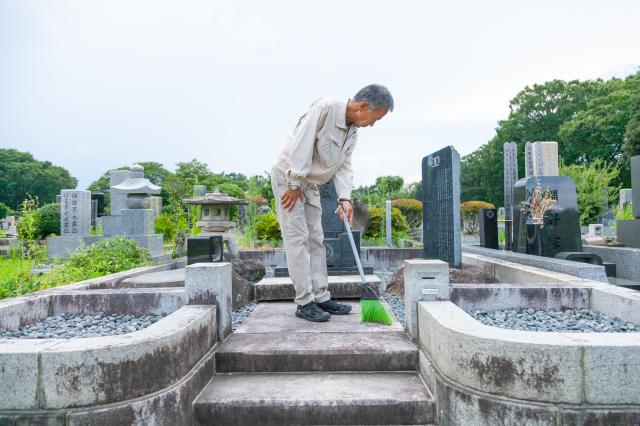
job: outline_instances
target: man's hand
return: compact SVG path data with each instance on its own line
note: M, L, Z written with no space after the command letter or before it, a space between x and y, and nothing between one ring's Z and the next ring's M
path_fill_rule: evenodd
M303 194L301 187L296 188L298 189L292 190L291 188L287 188L284 192L281 197L281 206L289 211L292 211L295 206L295 204L298 199L302 200Z
M340 206L338 210L338 215L340 220L342 221L343 219L343 214L346 214L346 217L350 225L352 224L352 206L350 201L340 201Z

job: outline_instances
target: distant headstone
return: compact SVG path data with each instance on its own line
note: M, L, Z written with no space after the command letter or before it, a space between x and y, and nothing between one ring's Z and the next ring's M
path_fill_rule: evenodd
M91 195L91 199L97 201L97 216L99 217L104 216L105 212L105 198L104 193L103 193L97 192L99 193L92 193Z
M154 215L156 218L162 214L162 210L163 200L161 196L150 196L149 199L150 208L154 211Z
M91 216L91 195L90 191L84 190L61 190L61 236L81 236L90 234Z
M97 226L98 208L98 201L92 198L91 203L91 226L95 228Z
M461 229L460 206L460 156L453 147L449 146L423 158L422 163L423 193L423 233L424 255L425 259L438 259L446 262L455 267L459 267L461 263Z
M505 250L512 250L513 215L513 189L515 184L518 180L517 146L516 142L505 142L503 146L504 174L504 200L505 234Z
M199 236L197 237L191 237L187 238L187 264L190 265L196 263L223 262L224 252L223 236Z
M500 216L505 217L506 213L505 207L499 207L498 210L498 214L499 218Z
M533 151L533 147L531 142L527 142L525 145L525 176L526 178L534 176L534 166Z
M61 195L55 195L55 202L56 204L60 204L61 202Z
M619 196L619 210L622 211L626 208L626 206L632 203L632 189L620 189Z
M495 209L480 209L478 212L478 216L480 240L480 246L495 249L499 249L498 231L497 210Z
M565 176L537 176L521 179L516 183L514 190L514 207L514 218L513 251L549 257L553 257L560 252L582 252L581 233L577 203L576 187L572 179ZM530 200L537 185L539 185L542 191L550 191L553 199L557 200L557 205L544 214L544 227L535 224L521 212L520 206L521 202Z
M391 200L386 200L385 205L385 227L386 247L393 247L392 234L392 209Z
M192 189L194 197L200 197L205 196L205 195L207 191L207 187L204 185L193 185Z
M629 247L640 248L640 155L631 158L631 178L632 190L631 194L632 200L632 208L634 219L630 220L621 220L617 221L617 241Z
M640 155L631 158L631 174L632 196L632 202L633 214L635 218L640 218Z
M542 142L533 142L533 156L534 176L559 176L558 142L544 141Z

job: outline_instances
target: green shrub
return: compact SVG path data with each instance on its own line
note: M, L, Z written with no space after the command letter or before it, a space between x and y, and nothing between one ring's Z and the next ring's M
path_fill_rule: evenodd
M272 212L265 214L255 216L255 230L256 236L258 240L267 241L272 241L281 240L281 233L279 225L276 214Z
M161 214L155 218L154 222L154 226L155 232L163 235L163 242L170 242L174 241L178 231L174 219L171 215L167 214Z
M1 202L0 203L0 219L2 219L10 215L11 215L12 211L7 205Z
M629 203L625 205L623 210L620 210L616 205L616 208L614 208L615 213L615 217L617 221L624 220L633 220L634 218L632 209L632 205L633 204Z
M60 235L60 229L61 225L60 220L60 205L55 203L50 203L38 208L37 213L38 238L43 239L52 234L56 235Z
M139 248L135 242L120 237L109 239L104 239L95 244L77 251L65 262L58 260L50 271L43 275L34 275L29 271L34 262L28 258L24 259L16 256L6 260L0 259L0 299L8 297L15 297L32 292L122 271L146 265L151 263L148 251L143 248Z
M385 228L386 212L385 208L377 207L369 207L371 214L371 219L369 227L364 236L372 239L385 238L386 233ZM410 229L405 218L398 208L392 207L391 213L392 225L392 238L404 237Z
M405 218L410 229L412 230L417 229L421 225L422 221L422 208L423 206L421 201L413 199L397 199L392 201L392 207L398 208Z

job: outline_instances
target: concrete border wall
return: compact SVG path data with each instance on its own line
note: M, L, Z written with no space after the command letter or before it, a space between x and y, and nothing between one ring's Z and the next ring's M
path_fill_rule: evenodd
M215 306L186 306L142 330L122 335L77 339L4 339L0 341L0 364L7 368L0 369L0 409L56 409L114 403L156 392L180 380L202 359L215 343Z
M620 247L594 246L590 245L584 245L583 248L585 252L595 254L601 257L603 261L617 264L617 277L636 281L640 281L640 249L636 248Z
M604 266L593 265L589 264L546 257L529 255L515 252L504 251L475 246L462 246L463 254L468 253L476 254L524 265L538 267L546 270L570 275L586 279L608 283L605 271Z
M636 404L636 410L640 408L640 333L562 333L517 331L483 325L451 302L419 302L419 324L420 344L441 375L461 386L480 392L526 401L559 404L573 404L585 406L596 404Z
M364 266L369 266L375 268L399 267L406 259L423 258L423 248L407 248L361 247L361 259ZM263 250L240 250L240 259L255 259L259 260L268 266L286 266L286 259L284 249L267 249Z

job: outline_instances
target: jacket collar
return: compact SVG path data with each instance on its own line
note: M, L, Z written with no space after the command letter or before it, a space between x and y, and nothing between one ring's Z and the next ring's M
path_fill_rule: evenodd
M347 129L346 120L346 114L347 104L349 100L343 102L341 102L338 111L338 115L336 119L336 126L346 130Z

